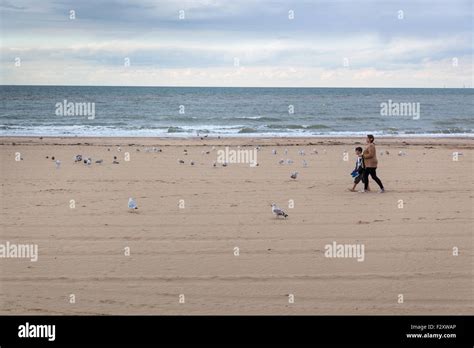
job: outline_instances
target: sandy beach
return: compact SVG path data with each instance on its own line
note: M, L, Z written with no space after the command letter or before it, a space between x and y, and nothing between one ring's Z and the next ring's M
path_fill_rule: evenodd
M355 163L354 146L363 146L364 138L260 138L198 139L116 138L0 138L1 215L0 243L38 244L38 259L0 258L0 314L380 314L474 314L473 287L473 138L376 138L379 167L377 171L387 190L384 194L376 193L376 185L371 180L372 192L362 194L347 191L352 185L351 173ZM213 165L218 150L227 147L235 150L259 147L257 167L246 164ZM324 246L333 243L364 244L365 254L363 262L353 258L327 258ZM290 215L286 220L272 215L270 203L275 203ZM73 162L77 154L92 158L92 166ZM127 207L128 197L136 198L139 209L131 213ZM296 181L289 178L293 170L300 172ZM458 161L453 161L453 152L459 152ZM58 169L52 157L62 162ZM453 248L458 248L458 255L453 255ZM112 164L115 155L119 164Z

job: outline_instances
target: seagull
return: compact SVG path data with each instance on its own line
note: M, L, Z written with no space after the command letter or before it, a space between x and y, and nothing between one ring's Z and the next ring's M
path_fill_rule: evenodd
M183 164L185 163L184 160L178 159L178 163Z
M272 152L273 155L276 155L277 153L276 149L273 149Z
M91 158L88 158L86 162L87 165L91 165L92 161L91 162Z
M288 153L288 149L286 147L284 151L285 155L289 154Z
M287 159L287 164L292 164L293 162L293 160L289 159Z
M190 164L191 165L193 166L195 164L194 161L191 161Z
M285 163L284 159L280 159L279 164L282 165Z
M121 147L118 147L117 151L120 152L121 152Z
M61 161L60 160L56 160L55 164L56 162L56 168L59 169L61 164Z
M103 161L101 158L100 160L96 160L95 163L100 164L104 163L103 162Z
M213 167L216 167L217 163L215 160L213 163Z
M299 155L303 155L301 156L305 155L305 153L304 149L302 149L299 151Z
M303 159L303 166L305 167L309 166L308 165L307 161Z
M221 165L224 167L228 166L227 165L227 162L225 162Z
M75 158L75 162L81 162L82 160L82 155L76 155Z
M276 217L281 216L285 217L284 218L288 217L288 213L287 215L283 210L278 207L277 207L275 203L272 203L272 212Z
M294 171L296 172L292 172L290 177L293 179L296 179L298 175L298 172Z
M129 198L128 203L128 208L131 209L138 209L138 207L135 200L133 198Z

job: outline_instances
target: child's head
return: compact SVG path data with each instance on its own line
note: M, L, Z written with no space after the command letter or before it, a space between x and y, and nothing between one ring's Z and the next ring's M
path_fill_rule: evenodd
M358 155L362 154L363 150L361 147L356 147L355 150L356 155Z

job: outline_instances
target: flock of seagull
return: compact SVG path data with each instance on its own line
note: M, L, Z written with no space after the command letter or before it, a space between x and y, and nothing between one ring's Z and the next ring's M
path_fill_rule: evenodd
M280 208L273 202L271 205L273 215L277 218L282 217L286 219L288 215L284 210ZM138 209L138 206L134 198L130 197L128 201L128 208L130 211L134 211ZM281 159L278 164L294 164L293 160L289 159L285 160ZM290 179L296 180L298 176L299 172L295 171L290 174ZM145 152L163 152L159 149L156 151L154 147L152 151L146 147ZM304 148L297 153L302 156L306 155L305 154ZM179 159L176 161L180 164L185 164L185 161L183 159ZM307 161L303 159L303 167L307 167L308 165ZM277 150L272 148L272 154L277 156ZM188 155L188 152L185 148L183 151L183 155ZM202 151L201 154L210 154L210 151ZM196 163L192 160L188 163L193 166ZM217 167L217 163L215 160L213 163L213 167ZM221 166L225 167L228 165L225 161ZM258 163L253 163L249 166L258 166ZM283 150L286 156L288 153L288 149ZM318 150L313 150L313 154L318 154ZM214 151L216 147L212 147L212 151ZM261 149L257 146L257 150ZM323 151L326 153L326 150Z
M282 217L286 219L288 215L284 210L280 208L273 202L271 205L273 215L277 218ZM93 162L91 157L87 157L80 155L76 155L74 158L74 163L83 162L86 166L91 166ZM128 208L130 212L139 209L135 198L130 197L128 201ZM158 153L163 151L159 148L151 147L147 147L142 151L149 153ZM285 164L290 165L294 163L294 161L288 158L286 159L280 159L278 163L281 165ZM294 171L289 175L292 180L297 180L299 173L300 172ZM58 170L61 165L61 161L52 156L51 158L55 163ZM297 152L301 156L305 156L305 150L303 148ZM119 164L117 156L113 156L113 164ZM304 158L302 161L303 167L307 168L308 164ZM96 164L102 164L104 160L100 159L95 161ZM185 164L184 160L178 158L178 164ZM272 154L277 155L278 153L276 149L272 149ZM202 151L202 155L210 154L210 151ZM314 149L311 154L318 154L318 150ZM187 149L183 149L183 154L188 155ZM288 155L288 150L286 147L283 154ZM196 163L192 160L188 163L193 166ZM220 165L225 167L229 164L225 162ZM217 167L217 162L213 161L213 167ZM254 163L250 166L256 167L259 163ZM118 147L116 151L121 152L121 147ZM216 150L215 146L212 147L212 151ZM260 147L256 147L257 151L260 150ZM138 152L141 150L137 148L136 151ZM326 153L325 148L322 153ZM45 157L49 159L49 156Z

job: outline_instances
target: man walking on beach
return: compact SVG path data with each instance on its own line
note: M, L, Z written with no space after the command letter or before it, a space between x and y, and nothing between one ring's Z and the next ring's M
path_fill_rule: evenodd
M366 140L367 146L362 155L364 161L365 167L364 174L363 172L364 178L364 188L361 192L367 192L368 188L368 178L370 173L373 180L379 185L380 189L380 193L385 192L384 187L381 181L376 174L376 170L378 162L376 155L376 150L374 142L374 135L368 134Z

